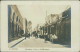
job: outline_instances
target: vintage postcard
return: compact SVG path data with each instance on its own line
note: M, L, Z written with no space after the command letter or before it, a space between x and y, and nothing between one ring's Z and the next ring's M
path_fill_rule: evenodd
M16 47L25 47L23 48L27 47L25 48L32 47L42 47L40 48L45 47L43 48L47 47L54 48L54 47L57 48L55 47L60 48L58 47L63 48L63 47L65 48L69 47L70 49L71 45L71 7L67 5L30 5L28 6L24 5L26 6L22 5L21 6L19 5L20 6L14 5L8 5L8 38L9 48ZM21 17L23 16L20 14L20 10L22 14L24 14L25 17ZM12 45L12 42L17 43L14 45ZM21 41L21 45L20 43Z
M66 1L68 2L64 1L60 1L62 2L54 1L56 2L52 1L21 1L23 2L18 1L14 2L16 1L11 2L13 1L3 1L5 2L1 2L1 6L4 6L1 9L1 14L2 12L1 17L1 50L4 51L17 51L15 50L20 51L35 51L33 50L38 51L66 51L64 50L69 51L79 51L79 31L78 33L79 28L75 25L79 25L79 13L78 15L79 11L78 12L79 8L79 2L77 1L72 2Z

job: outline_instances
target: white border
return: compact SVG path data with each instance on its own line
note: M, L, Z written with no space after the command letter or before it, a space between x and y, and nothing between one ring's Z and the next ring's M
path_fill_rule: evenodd
M55 5L71 5L71 48L48 48L51 50L45 50L48 51L79 51L79 25L80 27L79 22L79 18L80 20L79 13L80 13L79 10L80 12L79 5L79 1L2 1L1 4L1 51L13 51L11 50L9 50L8 45L8 5L12 5L10 4L15 5L22 5L35 4L43 4L41 5L45 4L48 5L46 4ZM19 49L19 50L16 51L27 51L27 50L22 49L24 50ZM44 51L42 50L32 50L33 51ZM34 48L33 47L33 49L34 49ZM15 51L17 50L14 50ZM30 50L30 51L31 51L31 50Z

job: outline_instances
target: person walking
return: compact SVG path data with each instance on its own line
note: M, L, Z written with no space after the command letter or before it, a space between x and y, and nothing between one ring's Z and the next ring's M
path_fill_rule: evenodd
M45 43L47 39L47 33L43 34L45 35Z
M25 40L26 38L26 33L25 35Z
M50 40L52 43L52 34L50 34Z
M28 35L29 39L30 37L30 32Z
M36 31L36 36L38 39L38 33Z

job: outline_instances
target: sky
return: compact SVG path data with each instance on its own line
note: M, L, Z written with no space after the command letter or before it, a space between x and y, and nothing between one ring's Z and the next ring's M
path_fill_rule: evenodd
M41 24L45 23L45 19L46 15L55 14L59 14L63 12L65 9L66 11L66 8L70 6L66 5L43 5L37 4L39 5L31 4L29 5L17 5L18 9L20 12L22 16L22 17L27 19L27 21L31 21L32 23L32 29L33 29L38 25L36 24Z

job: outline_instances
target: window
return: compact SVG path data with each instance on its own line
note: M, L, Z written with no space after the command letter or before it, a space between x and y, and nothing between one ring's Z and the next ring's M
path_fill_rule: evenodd
M15 12L14 14L13 12L12 21L14 21Z
M16 18L16 23L18 20L18 15Z

